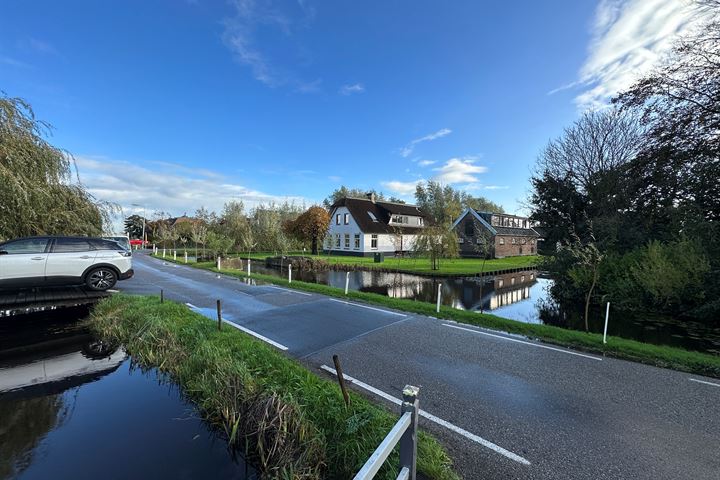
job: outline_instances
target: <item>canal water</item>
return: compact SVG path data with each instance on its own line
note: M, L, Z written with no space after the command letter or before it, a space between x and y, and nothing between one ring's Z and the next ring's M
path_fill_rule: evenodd
M584 330L584 322L580 311L561 311L554 303L549 291L554 281L542 272L527 270L493 276L440 278L401 273L356 270L349 272L349 289L380 294L390 297L436 303L438 287L441 291L441 304L464 310L488 313L527 323L549 324L571 329ZM699 323L680 321L666 317L615 311L611 309L608 334L655 344L676 346L720 355L720 331ZM346 271L311 272L294 270L292 278L308 282L323 284L345 289ZM287 278L287 270L270 267L256 260L252 265L252 272ZM604 321L604 309L596 308L591 313L590 329L595 332L602 332Z
M62 478L85 479L127 479L131 478L178 479L200 478L255 479L259 477L242 459L228 450L226 442L202 420L196 408L184 399L178 388L155 370L142 370L134 364L123 349L98 342L76 319L88 312L81 309L66 309L59 312L0 318L0 479L39 479Z

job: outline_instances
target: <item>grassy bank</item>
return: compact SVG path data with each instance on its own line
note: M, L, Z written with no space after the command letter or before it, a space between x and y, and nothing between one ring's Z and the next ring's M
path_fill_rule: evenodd
M91 325L102 338L125 345L134 360L147 367L155 367L168 374L199 407L209 421L223 430L234 447L246 452L268 478L299 479L348 479L355 474L399 418L351 391L351 406L347 408L337 385L314 374L298 363L259 341L229 326L219 331L215 322L178 304L170 302L161 303L157 297L115 295L98 304L91 317ZM431 479L446 480L457 479L446 453L432 437L420 432L418 469ZM378 478L394 479L397 474L398 457L394 455Z
M429 258L396 257L388 256L383 263L375 263L373 257L360 257L340 255L312 255L299 252L291 255L302 255L334 265L368 269L387 269L400 272L438 276L450 276L473 275L481 273L509 269L533 267L540 263L541 257L536 255L504 258L505 259L488 259L484 263L482 259L465 258L445 259L441 260L439 270L432 270L431 263ZM276 255L271 253L260 253L246 254L239 253L229 255L234 256L264 261L266 257ZM185 250L177 249L179 259ZM194 255L194 250L187 249L189 255ZM172 248L169 255L172 258Z
M251 277L265 282L336 297L354 299L378 305L439 318L447 319L511 333L521 334L547 342L599 354L635 361L652 365L720 378L720 357L673 347L649 344L619 337L608 336L608 344L603 344L601 334L588 333L547 325L525 323L500 317L490 314L482 314L461 310L446 306L441 306L440 312L436 313L434 304L410 300L393 298L368 292L350 291L346 297L343 290L325 285L295 281L288 285L287 281L281 278L268 275L252 274ZM243 278L247 276L244 271L223 269L224 274ZM197 268L217 271L213 263L187 264Z

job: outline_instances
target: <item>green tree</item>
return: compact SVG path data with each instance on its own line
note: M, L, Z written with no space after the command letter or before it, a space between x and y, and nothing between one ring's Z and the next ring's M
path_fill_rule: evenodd
M441 259L452 258L456 258L459 254L457 237L452 229L449 229L442 226L433 226L431 225L423 229L421 234L417 236L413 246L413 254L419 257L426 257L430 259L432 270L440 270Z
M100 235L109 219L109 213L116 207L95 200L80 182L77 174L73 174L74 162L72 155L50 144L46 139L51 129L49 124L36 119L31 106L22 99L8 97L0 92L0 186L0 239L43 234L76 235Z
M368 189L353 188L349 188L343 185L335 190L322 202L324 207L329 210L332 205L339 200L346 197L359 198L365 198L369 194L375 194L376 200L384 200L385 198L383 192L378 192L374 189L366 190Z
M437 225L444 225L448 226L457 219L465 208L472 208L476 210L500 213L504 211L502 207L483 197L474 197L465 192L435 181L430 181L417 184L415 193L416 203L430 218L431 222Z
M131 239L142 239L143 229L144 224L145 226L145 221L142 216L136 215L131 215L125 219L124 224L124 230L128 235Z

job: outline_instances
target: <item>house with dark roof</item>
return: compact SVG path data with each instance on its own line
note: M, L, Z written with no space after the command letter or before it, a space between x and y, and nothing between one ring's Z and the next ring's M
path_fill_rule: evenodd
M452 225L458 238L460 254L465 257L476 257L499 258L537 254L537 245L540 235L532 227L528 218L520 216L501 213L482 212L467 208Z
M354 198L348 197L340 199L331 206L331 223L324 247L325 253L362 256L370 256L377 252L392 254L408 252L412 251L417 237L425 226L427 216L415 205L376 200L373 193L366 198Z

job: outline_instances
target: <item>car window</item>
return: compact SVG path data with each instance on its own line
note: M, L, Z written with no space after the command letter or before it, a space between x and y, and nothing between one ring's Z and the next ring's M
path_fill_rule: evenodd
M90 245L89 241L84 239L62 238L57 238L53 250L54 253L61 253L84 252L94 250Z
M8 254L31 254L44 253L47 245L48 240L41 238L33 238L31 239L25 239L9 242L1 246L0 247L0 251L4 251Z
M115 241L95 239L92 242L95 248L101 250L124 250L124 247Z

